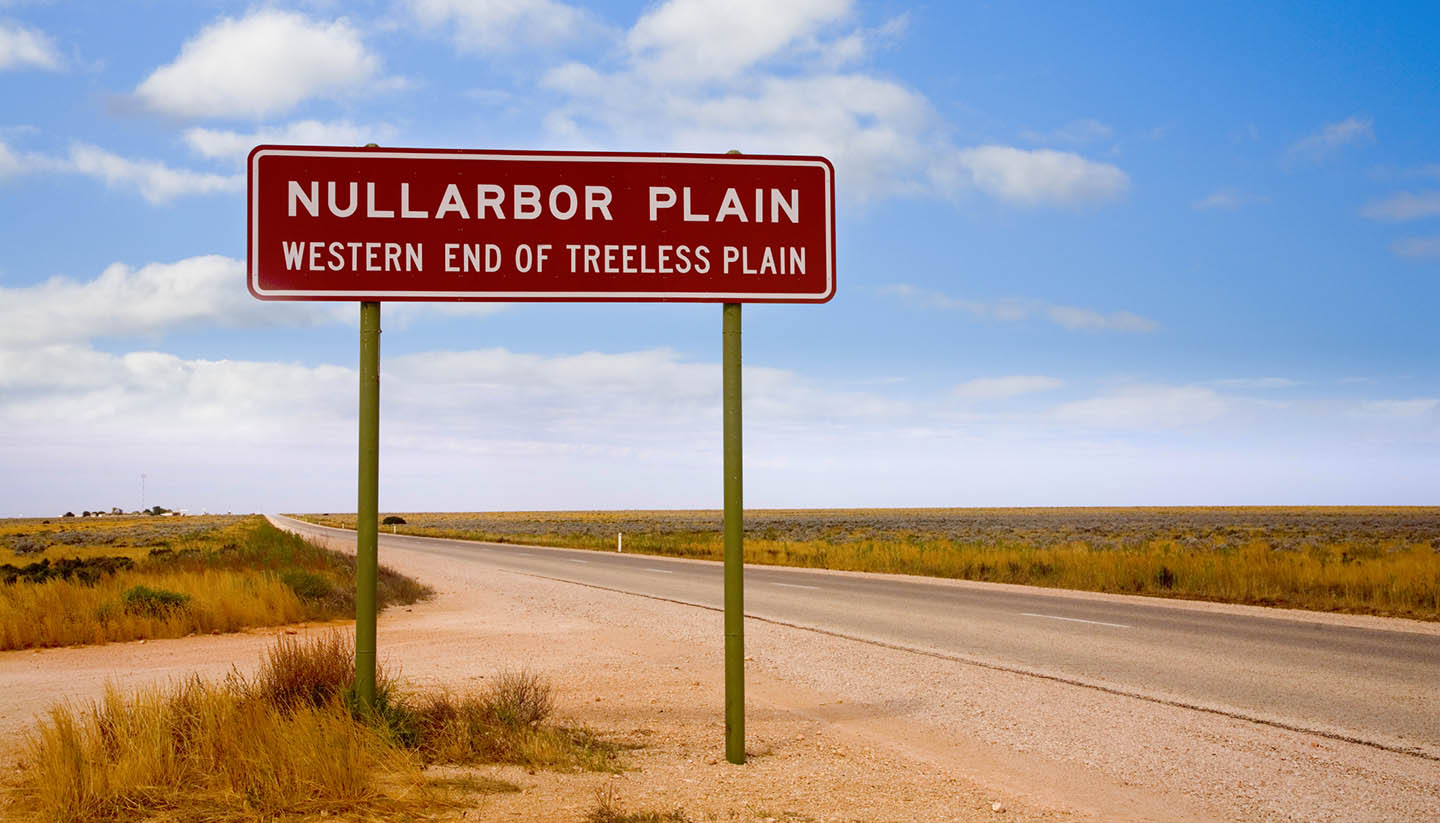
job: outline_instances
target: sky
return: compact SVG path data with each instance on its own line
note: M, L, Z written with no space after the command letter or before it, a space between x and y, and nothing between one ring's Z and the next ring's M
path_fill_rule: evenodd
M727 152L826 156L836 168L836 297L826 304L744 307L745 498L749 507L1365 504L1440 504L1440 8L1431 3L1108 3L688 0L580 4L558 0L377 0L373 2L0 2L0 516L148 506L207 511L354 511L359 307L350 303L261 303L245 289L245 155L258 143L487 149ZM720 307L710 304L383 304L380 508L390 511L720 507L721 503Z

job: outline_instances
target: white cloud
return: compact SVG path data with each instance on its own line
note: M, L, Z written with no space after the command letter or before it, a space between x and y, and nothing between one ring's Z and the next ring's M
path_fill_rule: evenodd
M1440 236L1423 236L1398 239L1392 243L1392 251L1399 256L1415 259L1429 259L1440 258Z
M545 84L568 95L572 101L553 113L548 124L556 139L570 144L604 138L600 145L652 145L680 151L722 152L733 149L758 153L822 154L836 163L841 194L858 200L899 193L920 193L935 190L928 167L943 146L932 143L933 113L923 97L896 84L862 74L821 73L797 77L760 76L721 91L701 93L659 86L637 73L604 74L574 62L549 73Z
M1129 176L1115 166L1091 161L1073 153L1042 149L1028 150L996 145L986 145L958 151L958 163L972 175L974 185L982 191L1012 204L1024 206L1057 205L1071 206L1109 202L1121 198L1129 188Z
M1268 202L1268 198L1261 195L1250 194L1231 186L1224 186L1192 204L1196 210L1235 210L1247 205Z
M1053 418L1062 423L1098 428L1119 429L1177 428L1209 423L1224 415L1228 409L1228 401L1211 389L1197 386L1136 386L1109 394L1063 404L1053 411Z
M628 33L627 44L643 71L672 80L691 81L731 77L777 54L797 41L811 38L819 27L849 17L852 4L849 0L789 0L780 4L767 0L733 0L724 4L703 0L669 0L643 15ZM842 41L842 50L854 57L864 50L855 39Z
M19 174L23 169L22 159L4 143L0 141L0 180Z
M151 337L176 328L188 327L288 325L299 322L321 322L313 311L308 321L299 318L293 308L259 302L249 295L245 285L244 262L212 254L168 263L152 263L137 269L116 262L94 280L83 282L60 276L32 286L0 289L0 299L12 316L0 329L0 347L37 346L79 342L104 337Z
M944 123L924 94L866 71L836 69L866 55L870 43L890 39L904 27L905 18L896 18L875 31L844 26L851 14L849 1L817 0L793 3L706 4L687 0L670 0L645 13L629 32L619 68L609 71L573 61L547 73L542 84L566 99L545 118L552 141L569 147L616 148L644 145L676 151L822 154L835 162L840 196L853 202L894 195L957 198L976 191L1024 205L1080 205L1115 200L1129 187L1128 177L1120 169L1066 152L989 146L961 149L954 144Z
M571 5L550 0L406 0L405 5L420 24L429 29L444 29L450 33L460 51L512 51L524 45L551 44L573 39L594 26L584 12Z
M1342 121L1326 125L1316 132L1301 139L1290 146L1287 152L1288 158L1293 161L1315 162L1325 158L1344 146L1362 142L1369 142L1375 139L1372 119L1368 117L1352 116Z
M387 124L362 125L347 120L325 121L307 119L280 126L265 127L250 133L204 128L190 128L184 132L185 143L196 153L209 158L242 161L255 146L260 144L303 145L342 145L361 146L373 142L382 144L395 134L395 128Z
M57 168L94 177L111 186L134 186L150 203L164 203L181 196L242 191L244 187L244 177L237 175L222 175L173 169L159 162L125 158L94 146L82 144L72 146L67 158Z
M1215 385L1244 389L1274 389L1293 388L1303 384L1299 381L1290 378L1278 377L1259 377L1255 378L1240 378L1222 379L1214 381Z
M16 23L0 21L0 71L31 68L49 70L58 70L63 66L63 61L52 39L41 31L24 27Z
M207 255L166 263L150 263L138 269L118 262L109 266L96 278L85 282L61 275L34 285L0 289L0 303L14 314L0 329L0 348L71 344L101 338L155 338L175 329L224 327L257 328L318 326L335 324L356 325L359 317L352 302L258 301L246 289L245 262L218 255ZM423 316L484 316L504 310L507 303L389 303L383 313L384 329L403 330Z
M1363 403L1359 410L1360 415L1402 419L1416 419L1424 417L1440 409L1440 398L1427 397L1399 400L1380 400Z
M1056 304L1031 299L1013 298L991 301L963 300L950 297L942 293L922 289L906 284L887 286L881 291L938 308L963 310L977 317L1012 322L1024 320L1034 316L1041 316L1067 329L1085 331L1149 332L1159 329L1159 325L1150 319L1125 311L1105 313L1086 308Z
M1006 377L977 378L962 383L955 387L952 392L956 397L967 400L981 400L1004 399L1032 393L1057 389L1065 384L1060 378L1041 376L1004 376Z
M342 18L329 23L313 21L297 13L264 8L240 19L225 18L207 27L185 44L174 61L157 69L137 87L135 94L149 108L164 113L189 117L229 116L260 117L284 111L311 97L341 94L373 86L381 61L367 50L358 31Z
M1074 330L1095 331L1151 332L1157 329L1158 325L1149 319L1124 311L1105 314L1089 309L1071 306L1052 305L1045 309L1052 320L1063 327Z
M1087 143L1108 138L1114 134L1113 127L1094 119L1086 118L1072 121L1051 132L1024 131L1021 135L1028 141L1038 143L1060 142L1067 143Z
M81 143L73 144L66 156L54 156L36 153L19 154L0 142L0 182L8 177L42 172L80 174L98 179L113 187L133 187L150 203L165 203L182 196L235 192L244 189L244 177L239 175L223 175L172 168L158 161L126 158L95 146Z
M1367 204L1362 210L1362 215L1370 219L1396 221L1403 221L1435 217L1440 216L1440 191L1416 192L1399 192L1385 199Z

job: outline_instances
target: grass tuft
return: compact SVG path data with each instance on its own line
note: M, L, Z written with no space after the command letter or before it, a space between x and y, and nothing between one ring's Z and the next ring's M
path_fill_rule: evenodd
M254 678L233 674L216 684L193 677L170 686L124 694L113 688L88 707L56 705L28 738L18 780L0 814L5 819L75 823L82 821L177 820L231 821L316 816L425 818L453 803L445 798L459 794L492 794L519 790L512 784L480 777L425 778L425 763L515 763L535 767L616 770L616 749L587 733L545 725L552 706L550 684L531 674L508 675L480 695L405 696L396 680L380 678L376 712L356 712L353 699L353 646L338 632L305 641L283 638L267 651Z
M588 813L584 823L690 823L689 818L679 809L666 812L647 811L629 812L624 811L619 802L618 794L613 785L607 785L597 793L597 806Z

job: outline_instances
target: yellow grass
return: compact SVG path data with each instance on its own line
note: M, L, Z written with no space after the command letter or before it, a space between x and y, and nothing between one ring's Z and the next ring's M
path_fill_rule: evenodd
M287 585L274 575L210 570L169 573L121 572L93 586L57 579L37 584L10 584L0 594L0 650L184 636L191 633L230 632L249 627L297 622L306 619L310 611ZM123 593L137 585L148 585L191 597L185 608L158 615L127 612L122 600Z
M277 530L258 517L162 518L66 518L64 522L0 521L0 567L9 566L9 575L45 562L53 569L77 559L90 562L116 557L131 567L84 577L53 577L37 582L22 577L0 585L0 650L184 636L193 633L230 632L252 627L353 617L354 561ZM381 603L412 602L428 595L424 586L382 568Z
M1198 507L1194 508L820 510L770 510L746 511L746 563L910 574L1089 590L1440 620L1440 507ZM615 551L617 532L624 532L624 551L717 560L724 554L718 511L631 511L621 512L407 513L398 532L419 535ZM317 521L353 528L353 515L311 516Z
M472 774L431 779L423 772L425 762L509 763L558 768L615 769L614 750L584 732L554 728L545 722L551 706L550 684L532 676L515 674L480 695L404 696L397 682L383 676L376 713L353 708L353 645L338 633L305 642L283 639L271 648L253 681L234 674L217 684L193 677L169 686L125 694L111 687L101 701L82 707L59 705L30 734L18 773L8 778L2 819L64 823L84 821L239 821L329 817L344 819L426 819L457 806L462 796L520 790L514 785Z

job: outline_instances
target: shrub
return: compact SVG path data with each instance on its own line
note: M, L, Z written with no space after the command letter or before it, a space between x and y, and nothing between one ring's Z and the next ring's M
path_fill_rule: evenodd
M518 671L501 673L489 687L483 697L484 708L489 720L500 725L511 726L535 726L550 716L554 708L552 688L548 681L535 673L523 669Z
M140 584L125 591L122 596L125 613L158 617L165 616L174 611L185 607L191 599L189 595L160 589L155 589Z
M294 591L297 596L306 601L319 601L336 594L335 586L329 578L322 574L300 569L291 569L280 573L281 580Z
M393 515L385 517L382 521L382 525L402 525L406 524L405 519L399 516Z
M258 671L250 685L251 693L283 710L293 710L301 706L319 707L343 694L354 682L355 665L353 645L338 632L332 632L303 644L293 637L283 636L266 651Z

